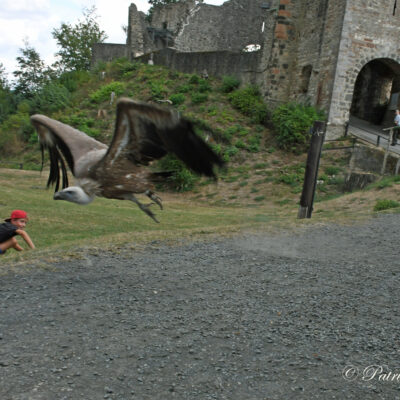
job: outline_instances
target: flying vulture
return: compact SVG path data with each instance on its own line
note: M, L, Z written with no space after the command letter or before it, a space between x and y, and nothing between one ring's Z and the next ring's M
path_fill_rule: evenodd
M48 150L50 158L50 171L47 186L55 185L54 200L65 200L79 204L89 204L96 196L101 197L133 201L157 223L154 213L150 210L150 205L157 203L162 210L161 200L153 191L153 184L168 175L151 171L147 166L154 160L160 159L168 153L172 153L196 173L215 178L214 166L223 166L223 161L194 131L192 123L179 115L176 111L151 104L143 103L124 98L117 103L117 111L114 135L109 147L70 126L42 115L31 115L31 121L38 133L43 159L44 149ZM76 180L76 186L69 186L65 160ZM149 204L142 204L134 195L144 193L153 201ZM62 175L62 190L59 191Z

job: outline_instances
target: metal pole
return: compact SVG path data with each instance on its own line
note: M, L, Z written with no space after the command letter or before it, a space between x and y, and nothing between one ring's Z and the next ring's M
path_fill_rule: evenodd
M315 121L312 130L312 134L306 167L303 187L298 214L298 218L311 218L316 187L319 165L322 147L324 141L326 129L326 123L322 121Z

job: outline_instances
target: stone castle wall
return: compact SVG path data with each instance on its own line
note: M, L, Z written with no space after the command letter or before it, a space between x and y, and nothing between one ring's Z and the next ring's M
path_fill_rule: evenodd
M337 60L337 66L329 111L329 118L332 124L339 125L348 120L353 96L355 82L360 71L367 63L375 59L385 59L400 63L400 48L398 40L400 33L400 3L395 11L394 8L394 1L364 0L347 0L343 28L341 37L339 54ZM394 16L392 12L396 11Z
M364 66L374 59L386 59L389 66L400 63L400 48L398 41L400 30L400 5L395 11L394 1L368 0L228 0L221 6L208 5L199 0L183 0L177 3L159 7L154 10L151 29L156 29L158 34L167 32L173 39L164 43L151 38L143 14L138 12L134 3L129 9L129 26L126 50L105 44L97 48L97 58L107 60L114 54L126 54L131 59L139 55L153 53L154 61L185 72L200 72L205 69L212 75L236 75L245 82L258 83L267 102L274 106L291 100L302 101L320 107L327 112L331 130L336 135L343 133L343 127L349 117L357 77ZM243 49L250 44L260 44L260 51L253 53L244 53ZM160 50L163 46L172 47L173 50ZM400 79L396 84L400 89Z

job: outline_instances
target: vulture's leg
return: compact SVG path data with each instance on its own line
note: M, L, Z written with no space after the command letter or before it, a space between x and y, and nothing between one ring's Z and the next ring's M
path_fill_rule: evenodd
M138 199L132 194L128 194L123 197L127 200L128 200L132 201L138 205L138 207L150 217L157 223L159 223L159 222L156 218L154 213L150 210L150 206L155 203L146 204L148 205L140 203Z
M162 210L163 208L161 198L158 196L153 192L149 190L148 189L145 193L152 201L159 205L160 209Z

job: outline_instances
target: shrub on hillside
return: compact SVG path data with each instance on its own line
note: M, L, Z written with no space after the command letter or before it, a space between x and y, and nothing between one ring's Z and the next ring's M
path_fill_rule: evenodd
M102 86L97 90L90 95L90 100L95 103L101 103L101 102L109 100L112 92L113 92L113 90L116 95L117 96L122 94L124 90L124 86L121 82L115 81L108 84Z
M42 88L39 92L35 93L31 101L31 111L34 113L50 113L59 110L68 106L70 102L70 98L71 96L69 90L63 85L56 83L49 83Z
M377 201L374 207L374 211L382 211L387 209L396 208L400 206L400 203L394 200L384 199Z
M185 99L185 95L182 93L179 93L171 95L169 99L171 100L174 105L179 105L184 103Z
M181 192L186 191L193 189L195 183L198 179L198 177L185 167L183 163L174 156L168 153L165 157L156 162L155 167L159 170L164 171L171 172L171 176L167 179L170 185L174 190Z
M280 148L295 152L304 151L310 139L310 129L312 126L314 121L324 119L324 116L322 112L313 107L295 103L289 103L280 106L273 111L272 116L272 121L276 135L276 139Z
M267 121L269 112L267 106L264 102L262 98L258 88L255 86L248 86L244 88L236 90L228 95L228 97L232 105L241 112L251 118L252 122L259 124L265 124Z
M207 93L203 93L195 92L191 94L191 100L193 104L199 104L207 101L208 97Z
M229 93L238 88L240 84L240 80L237 78L233 76L224 76L222 80L222 84L221 88L222 92L227 93Z
M79 87L83 84L89 81L90 77L90 73L87 71L70 71L62 74L59 79L59 83L67 88L68 91L72 93L76 91L78 87Z

